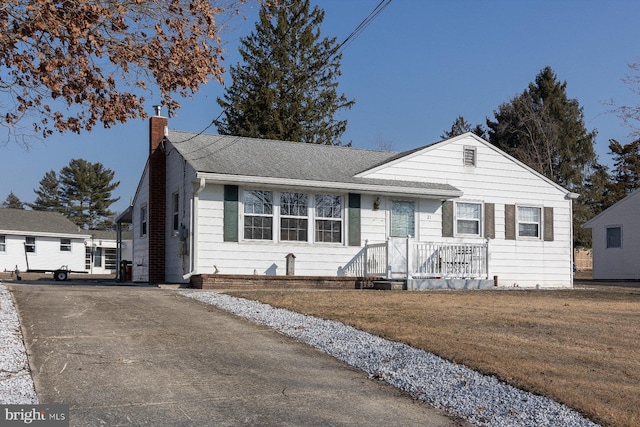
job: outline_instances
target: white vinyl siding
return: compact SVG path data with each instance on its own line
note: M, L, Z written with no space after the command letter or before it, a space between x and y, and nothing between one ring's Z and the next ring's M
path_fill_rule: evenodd
M638 219L638 212L640 212L640 188L591 220L585 226L592 229L593 255L593 278L600 280L640 280L640 223ZM619 243L618 247L611 246Z
M488 202L494 206L493 217L494 232L490 240L490 277L497 276L500 284L507 285L553 287L570 286L572 282L572 267L571 202L567 196L567 192L489 144L481 142L471 135L461 135L450 140L428 146L405 157L358 175L357 178L424 182L426 184L448 184L462 191L466 200L482 202L483 208ZM505 240L505 205L541 207L553 209L553 241L542 240L543 224L538 232L540 237ZM451 237L442 237L442 200L421 198L416 223L419 240L435 242L448 241L456 242L464 240L467 236L455 234ZM474 147L476 151L476 164L472 174L463 161L465 147ZM480 223L481 233L483 232L483 218ZM363 241L369 237L363 235Z

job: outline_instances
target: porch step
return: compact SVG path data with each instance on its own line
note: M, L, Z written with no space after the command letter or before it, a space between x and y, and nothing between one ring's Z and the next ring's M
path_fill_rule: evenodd
M406 280L377 280L373 282L373 289L378 290L407 290L407 285Z

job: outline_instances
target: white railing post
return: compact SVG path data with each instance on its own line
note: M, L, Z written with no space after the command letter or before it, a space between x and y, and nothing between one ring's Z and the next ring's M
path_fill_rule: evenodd
M363 277L368 277L368 261L369 263L368 256L368 240L369 239L365 240L364 252L363 263Z
M407 236L406 241L406 278L408 282L408 280L410 276L411 268L411 244L410 240L411 236Z
M486 244L484 252L485 258L485 273L486 279L489 279L489 239L486 239Z

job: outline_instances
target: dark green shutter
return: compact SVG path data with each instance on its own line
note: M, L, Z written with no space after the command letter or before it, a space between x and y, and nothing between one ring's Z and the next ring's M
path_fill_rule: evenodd
M505 240L516 240L516 205L505 205Z
M224 242L238 242L238 200L238 186L232 185L224 185L224 224L223 226Z
M348 208L348 218L349 222L348 227L348 246L361 246L361 195L359 194L349 193Z
M484 221L484 234L485 238L491 239L495 239L495 203L484 203L484 214L485 212Z
M453 201L444 201L442 204L442 237L453 237L454 233L454 229L453 225L454 215L453 208L454 210L454 205Z
M554 232L553 211L553 207L544 207L544 211L543 222L544 220L543 228L544 226L543 239L545 241L554 241Z

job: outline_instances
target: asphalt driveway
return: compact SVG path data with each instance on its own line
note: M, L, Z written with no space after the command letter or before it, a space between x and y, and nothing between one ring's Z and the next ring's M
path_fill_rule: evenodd
M70 425L75 426L245 426L267 425L290 426L467 426L465 422L451 418L382 382L370 379L364 374L325 354L264 327L245 321L218 309L180 295L171 290L145 287L14 284L5 283L13 293L20 318L37 394L41 404L65 403L70 405Z

